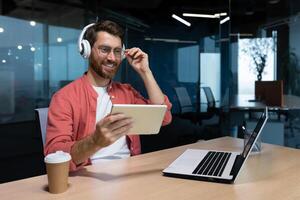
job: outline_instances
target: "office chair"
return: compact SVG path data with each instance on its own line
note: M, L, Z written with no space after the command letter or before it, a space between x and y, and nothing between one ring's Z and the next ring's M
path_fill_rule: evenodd
M194 106L193 106L189 95L186 88L184 87L174 87L175 92L180 106L180 112L179 117L185 119L187 119L196 124L197 122L198 124L198 118L197 114L194 110Z
M214 115L218 113L218 109L216 107L216 102L212 91L210 87L202 87L203 90L205 94L207 102L207 112L202 116L207 116L204 118L210 118Z
M201 112L199 117L200 117L201 120L200 123L202 125L205 134L204 139L210 139L217 138L222 136L222 132L220 128L221 124L221 113L219 109L219 108L216 107L216 101L214 97L213 93L210 87L200 87L203 89L207 102L206 101L207 107L206 112ZM208 120L206 121L203 120Z
M180 112L182 113L193 112L194 109L192 104L191 101L191 100L186 88L184 87L174 87L175 92L177 96L180 106Z
M214 98L213 94L210 88L208 87L204 87L204 92L206 97L207 103L207 111L198 113L194 111L194 108L191 102L190 97L185 87L174 87L176 94L179 101L181 113L178 117L189 120L193 123L198 125L202 125L202 121L205 120L211 119L215 116L216 112L216 102ZM220 132L218 127L219 125L219 120L217 123L211 124L207 124L203 126L202 127L203 130L201 134L201 138L204 139L209 139L216 138L220 136Z
M186 88L184 87L175 87L175 92L177 96L180 106L180 117L191 120L193 123L197 123L201 124L201 120L206 120L211 118L215 115L217 111L216 106L216 102L213 94L210 88L211 87L201 87L204 91L206 97L207 103L207 111L198 113L194 111L194 107L191 102L191 100Z
M45 145L46 135L47 120L48 112L48 108L37 108L36 110L35 108L36 118L37 120L39 125L40 131L40 133L42 137L42 142L43 146Z

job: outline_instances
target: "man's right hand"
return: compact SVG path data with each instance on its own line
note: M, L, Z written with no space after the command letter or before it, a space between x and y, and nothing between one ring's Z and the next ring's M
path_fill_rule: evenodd
M93 136L93 140L96 145L102 148L108 146L113 143L120 138L128 133L132 127L133 122L131 118L127 117L123 114L121 113L117 113L119 114L111 114L107 116L101 120L96 124L96 129Z

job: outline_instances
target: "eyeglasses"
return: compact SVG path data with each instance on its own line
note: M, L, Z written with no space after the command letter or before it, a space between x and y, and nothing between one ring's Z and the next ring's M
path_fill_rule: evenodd
M110 54L111 51L113 51L115 57L117 58L121 58L124 53L124 50L122 48L118 48L112 49L112 47L108 46L99 46L98 48L100 53L107 56L109 54Z

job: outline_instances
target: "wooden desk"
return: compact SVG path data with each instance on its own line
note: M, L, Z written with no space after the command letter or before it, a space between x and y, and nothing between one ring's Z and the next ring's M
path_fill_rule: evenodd
M45 175L3 184L0 185L1 200L12 199L36 199L40 200L47 199L78 199L82 200L93 199L124 199L128 200L141 199L145 200L162 199L214 199L218 200L249 199L281 199L300 199L300 151L295 149L288 148L266 144L263 144L261 154L250 156L235 184L224 184L173 178L162 176L162 170L166 167L187 148L198 148L241 151L243 145L243 141L239 139L227 137L217 139L160 151L133 157L104 164L99 164L87 167L83 170L72 175L69 179L70 187L67 192L56 195L51 194L43 190L47 183L47 179Z

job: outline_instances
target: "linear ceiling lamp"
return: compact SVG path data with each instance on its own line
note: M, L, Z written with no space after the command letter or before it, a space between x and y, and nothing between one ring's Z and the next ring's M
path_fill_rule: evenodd
M228 14L226 13L218 13L211 15L213 14L205 14L189 13L183 13L183 16L187 17L191 17L206 18L220 18L221 16L225 16Z
M213 14L218 17L218 18L222 16L227 16L227 13L226 12L222 13L219 13Z
M206 18L216 18L216 16L214 15L205 14L201 14L187 13L183 13L183 16L187 17L191 17Z
M230 18L229 16L225 18L220 21L220 24L223 24L231 19Z
M172 18L173 18L186 25L187 26L191 26L191 23L178 16L174 14L172 14Z
M161 42L176 43L183 43L196 44L197 42L198 41L193 41L181 40L177 39L165 38L155 38L145 37L144 40L149 41L156 41Z

